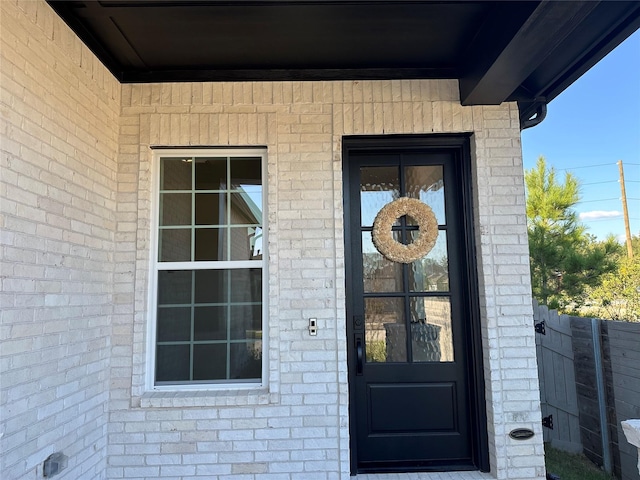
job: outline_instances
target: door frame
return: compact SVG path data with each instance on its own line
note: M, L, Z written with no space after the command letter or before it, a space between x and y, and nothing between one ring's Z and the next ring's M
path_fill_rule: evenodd
M446 151L454 155L456 163L456 173L460 179L460 207L462 214L460 226L465 235L460 239L461 251L457 253L466 266L461 273L464 290L468 293L463 300L463 310L470 320L466 337L468 352L466 368L469 374L469 406L470 426L472 433L472 454L474 463L480 471L489 472L488 437L479 296L473 209L471 154L471 133L460 134L415 134L342 136L343 188L345 260L346 323L349 394L350 466L352 476L358 473L355 402L352 402L356 367L355 349L351 344L354 337L353 320L353 283L355 279L353 273L350 242L352 235L350 222L345 219L351 212L349 161L351 152L376 152L414 150L418 148L427 152L431 150Z

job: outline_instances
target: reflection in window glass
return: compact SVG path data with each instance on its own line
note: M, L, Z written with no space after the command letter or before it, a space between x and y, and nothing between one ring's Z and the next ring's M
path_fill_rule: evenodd
M230 199L231 209L230 224L257 225L261 223L262 219L262 213L260 205L255 202L250 195L244 192L238 193L230 193Z
M240 340L248 338L255 338L255 332L260 331L261 319L261 309L259 304L255 303L251 304L236 304L231 306L230 315L230 338L234 340Z
M166 178L162 180L163 185L180 186L180 192L160 190L160 205L158 257L160 262L195 261L262 260L262 228L263 216L261 174L261 157L223 158L194 158L185 159L161 158L161 171ZM178 169L182 176L174 181L166 176ZM185 228L180 232L176 231L177 227ZM232 225L239 228L228 228Z
M406 337L406 328L402 298L365 298L365 350L367 362L407 362Z
M452 324L450 302L448 297L411 297L410 302L410 314L412 349L412 362L450 362L454 360L453 351Z
M253 156L166 156L160 157L160 188L158 199L158 243L155 372L156 385L200 383L259 383L262 378L262 316L263 234L262 175L263 153ZM176 268L171 269L171 264L177 262L187 263ZM225 262L214 266L203 262Z
M409 289L413 292L431 292L436 291L445 292L449 291L449 279L446 231L440 230L436 242L436 243L431 251L425 256L409 265ZM419 233L417 232L411 232L412 239L415 240Z
M405 181L406 195L410 197L419 199L430 207L435 215L439 225L446 225L445 211L443 167L439 165L434 166L417 166L405 167ZM409 225L415 225L414 220L410 220Z
M385 205L396 199L400 196L400 192L399 171L397 167L365 167L360 170L361 178L361 222L362 226L372 226L376 215Z
M230 343L230 351L231 367L229 373L229 378L238 380L256 378L260 376L261 372L262 345L261 334L260 335L260 340L237 343Z
M399 292L403 291L402 264L388 260L375 248L370 231L362 232L363 270L364 292ZM394 238L398 240L398 234L394 231Z

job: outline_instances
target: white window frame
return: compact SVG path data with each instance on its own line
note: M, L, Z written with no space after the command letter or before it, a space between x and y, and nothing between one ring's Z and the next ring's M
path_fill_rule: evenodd
M146 360L145 390L158 392L169 391L183 392L194 391L244 390L263 389L268 386L268 312L268 247L267 176L267 147L237 148L172 148L154 147L153 151L152 164L152 198L150 247L147 345ZM155 385L156 359L158 270L193 270L195 265L199 269L227 269L232 266L239 269L262 268L262 341L261 382L226 382L182 384L180 383ZM160 194L160 159L170 157L225 157L261 157L262 209L262 260L233 261L158 262ZM161 264L170 264L172 268L159 268Z

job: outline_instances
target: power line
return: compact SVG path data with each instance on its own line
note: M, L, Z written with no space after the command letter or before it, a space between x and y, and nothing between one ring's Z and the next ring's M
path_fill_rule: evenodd
M576 202L576 204L587 203L599 202L608 201L614 201L612 200L618 201L620 200L620 196L616 198L595 199L593 200L582 200L578 202ZM640 198L628 198L628 200L639 201L640 201Z
M603 184L614 183L618 183L618 181L616 180L611 180L609 181L593 182L587 183L583 183L579 185L583 186L594 185Z
M592 168L600 167L605 166L613 166L617 164L615 163L604 163L602 164L589 165L581 166L577 166L568 168L558 169L559 171L563 171L579 169ZM627 166L640 166L640 163L633 163L625 162L624 165Z
M611 200L619 201L620 199L619 197L617 198L598 199L594 200L585 200L577 202L577 204L584 203L600 202L607 201L613 201Z
M560 169L564 171L568 170L581 169L588 168L592 168L604 166L610 166L617 165L614 163L605 163L601 164L592 165L584 166L580 166L563 169Z

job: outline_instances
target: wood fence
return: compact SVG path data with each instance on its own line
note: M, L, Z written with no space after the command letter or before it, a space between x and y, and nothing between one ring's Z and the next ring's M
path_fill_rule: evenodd
M540 383L542 415L553 428L544 428L544 440L559 449L571 452L582 452L596 464L604 467L621 480L640 480L637 465L637 449L628 443L622 431L620 422L631 418L640 418L640 323L618 322L560 315L555 311L534 303L534 321L539 332L536 336L536 342Z

